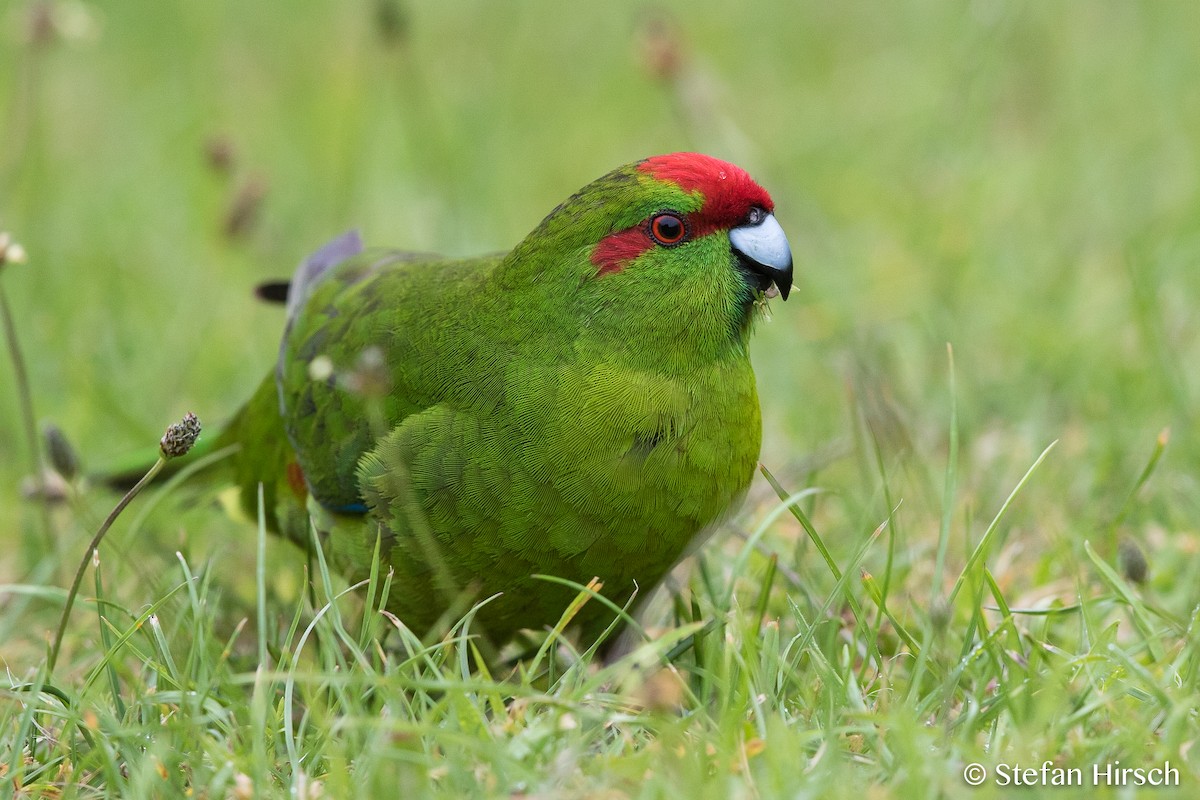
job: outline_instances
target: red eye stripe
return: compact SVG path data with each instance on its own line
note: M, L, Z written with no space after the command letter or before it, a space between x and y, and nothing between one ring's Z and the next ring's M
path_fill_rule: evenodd
M602 239L592 252L591 262L598 267L597 274L601 276L620 271L625 265L656 245L670 247L684 242L692 230L687 218L670 212L653 215L648 222L644 221L627 229L610 234Z
M606 236L595 247L591 256L591 261L597 268L597 276L619 272L626 264L656 245L647 231L647 226L643 223L638 225Z

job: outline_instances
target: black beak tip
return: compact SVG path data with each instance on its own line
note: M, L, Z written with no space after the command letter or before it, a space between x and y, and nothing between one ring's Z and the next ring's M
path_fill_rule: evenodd
M781 267L771 267L764 265L763 270L764 275L773 282L779 292L781 299L785 301L787 300L792 287L793 269L793 262L789 255L785 266Z
M766 292L773 283L784 302L788 299L792 285L793 269L790 259L786 266L778 267L759 262L736 250L735 250L744 270L754 276L760 290Z

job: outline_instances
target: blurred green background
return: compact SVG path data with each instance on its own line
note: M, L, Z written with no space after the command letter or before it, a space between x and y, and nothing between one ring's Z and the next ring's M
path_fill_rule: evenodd
M510 3L306 2L105 3L64 0L0 5L0 225L25 246L30 262L2 273L27 358L38 417L62 425L92 467L154 443L165 425L191 409L212 427L236 408L273 364L281 313L252 299L258 280L287 275L301 258L344 229L359 226L370 243L462 255L510 248L567 194L616 165L655 153L694 148L742 164L771 191L796 255L796 292L759 331L754 348L764 412L764 460L795 489L816 482L842 500L817 507L826 534L849 548L903 496L901 568L918 568L936 542L952 403L946 343L953 345L962 448L953 545L960 552L1046 444L1061 439L1012 518L1015 566L996 574L1030 589L1055 576L1085 538L1115 543L1114 522L1161 429L1171 427L1171 443L1154 479L1122 520L1122 533L1142 542L1163 585L1191 576L1198 506L1194 412L1200 344L1200 208L1196 192L1200 121L1200 6L1189 3L760 3ZM28 469L9 360L0 362L0 580L23 580L47 546L17 488ZM82 527L66 547L72 564L86 535Z

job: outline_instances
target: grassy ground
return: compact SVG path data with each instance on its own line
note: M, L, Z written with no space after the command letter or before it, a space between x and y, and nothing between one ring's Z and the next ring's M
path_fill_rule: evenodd
M763 459L786 494L811 489L789 510L761 478L742 512L690 561L644 615L649 642L613 665L557 646L513 676L472 673L461 641L435 643L404 659L388 620L370 611L385 583L351 595L317 571L316 609L303 594L303 556L171 488L142 496L118 521L87 578L54 673L46 672L46 646L86 542L118 498L91 488L44 513L17 488L30 470L11 360L0 357L0 616L0 792L36 796L327 796L848 797L1003 796L1012 766L1078 768L1085 786L1052 796L1129 796L1131 788L1093 788L1093 764L1177 768L1179 786L1151 796L1193 796L1200 788L1200 649L1194 628L1200 596L1200 448L1195 421L1200 355L1200 96L1199 7L1183 3L905 4L886 14L867 4L559 4L253 3L11 2L0 7L0 225L24 245L30 260L0 273L26 359L37 417L60 424L92 467L155 443L165 425L191 409L213 426L248 394L270 365L281 325L277 310L255 304L250 289L351 225L373 242L461 255L510 247L565 195L615 165L656 152L697 148L745 165L772 192L795 251L798 289L754 342L765 422ZM988 770L979 789L962 777L971 762Z

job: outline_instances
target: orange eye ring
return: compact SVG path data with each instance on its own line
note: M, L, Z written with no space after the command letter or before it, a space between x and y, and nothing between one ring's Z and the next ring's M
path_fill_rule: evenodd
M649 225L649 231L653 239L658 243L665 246L672 246L680 244L686 239L688 232L684 220L679 216L673 213L660 213L651 218Z

